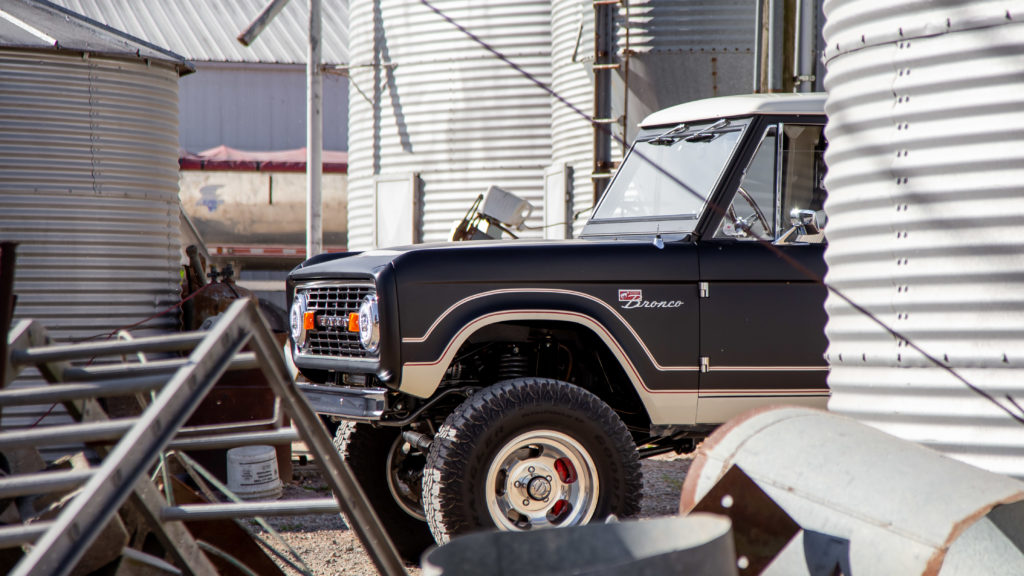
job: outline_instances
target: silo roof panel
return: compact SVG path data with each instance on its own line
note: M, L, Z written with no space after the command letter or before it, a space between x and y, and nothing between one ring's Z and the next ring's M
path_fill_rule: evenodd
M290 0L248 48L235 39L263 10L271 0L163 0L159 2L141 2L137 0L53 0L59 4L108 25L158 45L165 46L193 61L293 64L306 64L308 48L307 40L309 15L308 2L301 0ZM322 2L322 64L343 64L348 62L348 0L330 0Z
M182 70L191 71L191 66L180 56L159 46L117 30L62 7L42 0L6 0L0 8L0 46L6 48L66 50L109 55L122 55L145 59L154 59L172 62Z

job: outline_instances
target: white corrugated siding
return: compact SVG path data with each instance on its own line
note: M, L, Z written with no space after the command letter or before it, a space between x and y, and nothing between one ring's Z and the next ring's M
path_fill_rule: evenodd
M19 241L15 288L18 299L14 318L39 320L60 341L102 335L143 320L179 301L180 244L177 175L177 71L169 64L64 53L0 50L0 240ZM133 334L144 335L176 330L178 317L172 313L133 330ZM5 409L4 426L10 426L10 412Z
M638 53L661 52L747 52L752 49L755 26L755 4L748 0L630 0L627 9L620 8L620 24L618 33L620 49L624 49L627 30L631 49Z
M694 1L634 0L626 7L615 7L616 36L620 63L629 49L628 110L623 104L627 95L624 69L614 70L611 93L613 117L622 118L626 126L625 135L620 125L614 125L613 162L619 162L624 149L636 135L636 126L648 113L693 99L748 92L750 82L754 27L754 7L750 1L734 0L716 2ZM594 74L591 68L594 49L594 8L591 2L580 0L554 0L552 4L552 88L561 96L588 115L593 112ZM593 164L593 130L590 124L561 102L554 100L552 114L552 165L570 165L573 169L572 211L584 213L574 224L574 235L579 233L586 221L593 202L592 168Z
M589 117L593 112L594 90L592 65L594 49L594 10L590 3L579 0L553 0L552 5L552 90ZM552 164L558 166L568 165L572 168L571 212L575 213L588 210L593 206L593 185L592 181L594 129L589 121L558 99L552 99L551 137L552 141ZM578 220L571 223L573 236L577 236L589 216L589 212L583 212ZM613 150L618 151L620 146L613 143Z
M350 45L353 66L350 72L349 247L355 251L373 246L373 178L419 174L422 185L422 241L446 240L455 221L461 219L477 195L486 191L488 185L497 185L524 198L537 207L528 223L537 227L542 221L543 172L551 157L551 96L416 0L380 0L351 6ZM438 8L503 53L545 85L550 82L550 3L546 1L491 1L452 0L434 2ZM523 236L541 236L540 230L523 232ZM371 66L376 61L394 66Z
M679 103L716 96L749 93L753 71L753 48L755 28L755 3L749 0L635 0L619 10L618 29L618 47L621 54L626 47L627 37L631 55L629 65L629 94L627 128L627 140L635 137L637 124L650 113ZM617 113L621 113L621 103L617 103Z
M263 0L51 0L58 4L114 28L173 51L191 60L214 62L251 62L303 64L307 61L309 14L308 2L304 0L290 1L248 48L235 40L271 1ZM322 19L322 61L326 64L343 64L348 62L347 46L348 0L325 0L321 3Z
M1024 403L1024 239L1017 231L1024 218L1024 51L1024 2L907 2L883 7L869 0L826 2L828 124L828 282L935 357L1008 406L1006 395ZM831 398L830 409L849 415L901 437L926 444L969 463L1001 473L1024 478L1024 427L831 294L827 301Z
M306 146L306 70L304 66L265 66L255 67L245 64L200 64L196 66L197 72L181 78L179 88L179 135L181 147L191 152L199 152L221 145L247 150L283 150ZM322 78L323 147L327 150L347 150L348 80L333 74L325 74Z

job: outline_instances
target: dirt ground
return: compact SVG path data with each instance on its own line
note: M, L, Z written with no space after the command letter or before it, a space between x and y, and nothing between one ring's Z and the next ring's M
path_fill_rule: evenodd
M355 534L340 515L312 515L308 516L271 518L268 522L301 559L312 574L328 576L368 576L378 574ZM691 456L670 454L654 457L643 461L644 489L640 518L648 518L678 514L679 495L691 462ZM329 496L329 490L314 468L298 466L295 480L285 486L283 499L303 499ZM287 574L302 574L298 571L277 560ZM290 555L285 545L277 543L273 546L286 557ZM418 576L420 571L418 566L409 566L410 575ZM272 540L271 536L254 526L264 539Z

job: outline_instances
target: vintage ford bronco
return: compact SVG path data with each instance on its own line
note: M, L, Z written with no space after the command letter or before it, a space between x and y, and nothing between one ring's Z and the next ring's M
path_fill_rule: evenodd
M515 530L582 524L611 515L629 516L638 512L642 486L639 457L690 448L717 425L748 409L769 404L824 405L828 399L824 303L825 289L806 274L824 275L824 95L728 96L684 104L651 114L578 239L562 241L499 240L414 246L313 257L290 273L292 356L309 383L301 385L317 412L343 417L336 440L402 555L414 559L427 544L480 528Z

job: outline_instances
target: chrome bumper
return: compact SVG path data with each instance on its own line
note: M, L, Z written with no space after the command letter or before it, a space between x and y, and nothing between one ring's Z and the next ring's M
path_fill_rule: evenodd
M303 392L315 412L335 416L349 420L375 421L380 419L387 406L386 397L387 388L359 388L344 386L331 386L297 383L298 389Z

